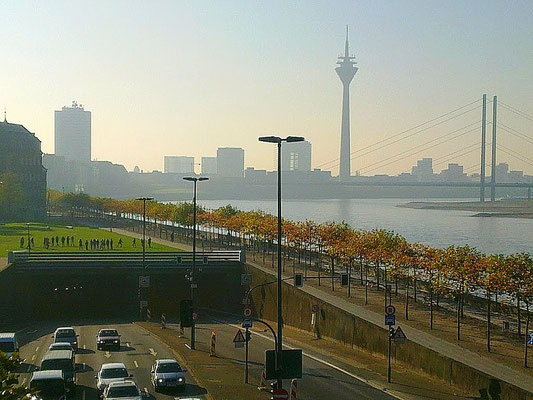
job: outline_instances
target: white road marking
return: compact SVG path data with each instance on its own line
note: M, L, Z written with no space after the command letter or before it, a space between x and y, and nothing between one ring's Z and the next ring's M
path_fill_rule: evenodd
M302 351L303 356L309 358L332 368L353 378L363 382L372 387L388 394L394 397L400 399L404 398L392 393L393 389L387 388L351 373L331 363L320 358L316 357ZM268 336L261 334L257 332L254 332L256 335L273 342L274 340ZM241 326L221 321L217 321L234 327L241 328ZM285 344L283 346L289 349L295 349L292 347Z
M34 354L31 359L31 361L34 361L36 359L36 355Z
M131 347L129 342L127 342L126 345L129 349Z
M134 360L134 364L137 369L139 366L136 360Z
M155 357L157 356L157 352L155 352L153 348L149 348L149 351L151 355Z
M24 386L26 381L26 379L25 377L22 381L22 386Z
M39 349L39 346L37 346L35 350L36 353Z
M106 351L104 355L106 358L110 358L111 356L112 355L108 352L110 351Z
M83 345L83 349L85 350L86 349L86 345Z
M189 344L185 343L185 347L187 347L190 351L191 349L191 348Z

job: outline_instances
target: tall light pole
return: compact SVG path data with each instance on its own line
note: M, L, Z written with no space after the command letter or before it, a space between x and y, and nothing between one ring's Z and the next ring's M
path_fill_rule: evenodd
M27 241L28 241L27 245L28 251L28 255L30 254L31 250L30 233L30 223L27 223Z
M143 228L142 251L142 270L141 274L144 275L145 273L145 250L146 242L145 238L146 218L146 201L150 201L154 199L150 197L141 197L136 199L137 200L143 201ZM140 286L140 279L139 282L139 288L141 296L140 297L140 301L145 300L143 295L142 297L142 295L144 292ZM142 318L143 311L143 307L140 307L140 311L141 317ZM146 302L148 297L149 296L146 296ZM147 305L146 308L148 307Z
M184 180L193 182L193 250L192 269L190 277L191 287L191 299L192 311L194 314L195 308L195 297L194 297L196 285L195 280L196 254L196 223L197 195L197 182L206 181L210 178L204 177L183 177ZM190 346L192 350L195 350L195 323L194 318L192 318L191 325L191 342Z
M277 318L278 336L276 353L277 363L277 387L282 389L282 379L280 373L282 369L282 327L283 323L282 312L282 260L281 256L282 244L282 228L281 195L281 148L282 142L300 142L306 140L302 137L294 136L289 136L285 138L274 136L266 136L258 138L260 142L273 143L277 144L278 156L278 194L277 205L278 210L277 223L278 227L277 238L277 298Z

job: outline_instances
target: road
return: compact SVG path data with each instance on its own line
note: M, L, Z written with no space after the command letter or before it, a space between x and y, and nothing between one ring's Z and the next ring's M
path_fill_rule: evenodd
M95 375L103 363L116 362L123 362L133 377L139 388L147 393L146 399L152 399L171 400L184 398L191 399L204 399L206 390L198 386L190 374L186 373L187 388L182 392L155 393L150 382L150 369L156 358L175 358L169 348L162 344L136 325L128 323L109 325L104 324L96 325L73 325L79 336L80 349L76 355L77 373L77 390L72 399L87 400L95 400L100 399L95 384ZM32 372L39 364L52 342L51 335L57 326L41 327L22 336L21 358L26 360L22 366L20 381L29 382ZM96 334L100 328L116 328L121 336L121 349L117 351L96 351Z
M320 356L304 352L303 365L303 377L298 382L298 388L297 397L302 399L325 400L351 400L355 399L388 400L395 400L396 398L380 390L373 387L359 379L351 372L349 366L342 365L342 368L335 368L339 363L333 360L326 360ZM237 325L218 319L210 323L201 323L197 325L198 350L208 351L207 347L210 342L211 331L216 331L216 350L217 356L226 358L243 365L243 375L241 379L244 384L244 372L245 348L235 349L233 339L237 331ZM249 367L250 381L255 382L260 378L264 365L265 350L274 348L273 341L269 339L272 335L259 326L257 330L253 329L249 349ZM290 345L290 341L285 340L284 344ZM289 389L288 381L284 388ZM173 330L178 328L170 326Z

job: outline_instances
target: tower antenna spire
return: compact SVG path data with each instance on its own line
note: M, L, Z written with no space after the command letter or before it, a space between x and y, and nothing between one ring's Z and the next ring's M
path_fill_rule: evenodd
M7 123L7 111L5 106L4 109L4 123Z
M345 56L346 58L349 57L349 27L350 26L346 25L346 33L345 50Z

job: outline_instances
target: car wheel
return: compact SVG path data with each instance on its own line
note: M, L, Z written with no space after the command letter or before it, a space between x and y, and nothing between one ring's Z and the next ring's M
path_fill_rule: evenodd
M157 394L158 393L160 389L158 385L154 385L154 390Z

